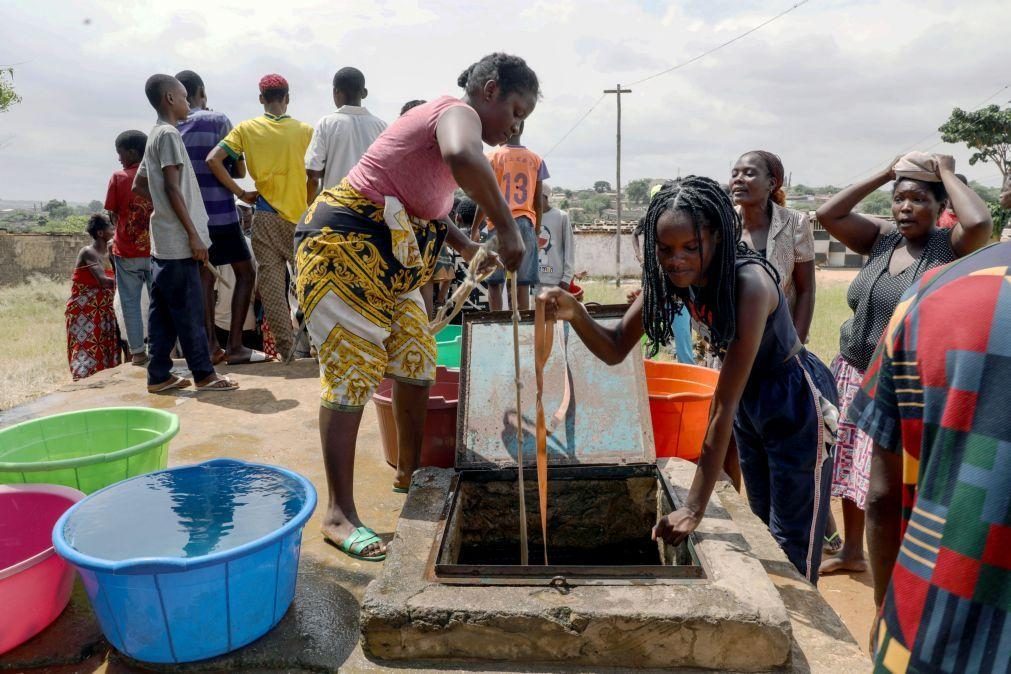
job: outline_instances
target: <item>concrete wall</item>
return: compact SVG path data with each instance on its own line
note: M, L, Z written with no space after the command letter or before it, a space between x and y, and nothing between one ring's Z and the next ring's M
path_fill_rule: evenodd
M85 234L40 234L8 233L0 232L0 287L20 284L33 275L41 275L69 282L80 248L90 243L90 237Z
M575 246L575 272L587 271L592 276L604 276L613 277L615 272L615 232L611 231L578 231L574 232ZM621 270L622 276L637 277L641 274L641 266L634 254L631 233L622 233Z

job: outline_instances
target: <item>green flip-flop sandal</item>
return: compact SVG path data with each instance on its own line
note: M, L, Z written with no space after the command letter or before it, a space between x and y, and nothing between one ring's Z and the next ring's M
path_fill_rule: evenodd
M374 543L381 543L382 539L372 530L367 527L364 526L356 528L342 543L337 543L328 538L324 539L329 543L351 557L359 560L371 562L377 562L385 560L387 554L383 553L378 555L370 556L365 556L361 553Z

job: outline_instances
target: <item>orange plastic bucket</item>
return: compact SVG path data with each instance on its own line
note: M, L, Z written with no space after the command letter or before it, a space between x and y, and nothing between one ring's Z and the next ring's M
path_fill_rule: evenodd
M645 360L645 368L650 409L657 457L677 457L694 461L699 457L708 426L709 414L719 372L708 368L685 364Z

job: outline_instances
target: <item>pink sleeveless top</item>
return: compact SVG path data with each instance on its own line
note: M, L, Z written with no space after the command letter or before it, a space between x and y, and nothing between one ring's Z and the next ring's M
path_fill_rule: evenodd
M453 203L453 195L457 185L449 168L443 160L436 138L436 127L443 113L453 107L467 105L459 99L451 96L443 96L412 109L392 123L372 144L348 175L348 182L364 196L377 204L382 205L388 195L398 198L410 215L427 220L439 219L448 215Z

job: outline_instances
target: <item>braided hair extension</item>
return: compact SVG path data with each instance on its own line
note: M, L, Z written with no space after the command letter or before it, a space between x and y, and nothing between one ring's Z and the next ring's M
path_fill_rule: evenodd
M643 328L650 341L649 357L656 356L660 345L669 343L673 337L673 315L682 313L687 302L692 303L696 314L710 330L708 349L721 358L736 334L736 271L739 259L764 266L778 285L778 273L765 259L741 241L742 223L730 199L719 183L709 178L697 176L688 176L665 184L652 199L640 227L644 242L643 261ZM660 265L657 255L657 224L662 214L679 211L691 218L699 244L699 258L703 260L701 227L705 226L713 232L715 245L709 269L702 270L709 282L703 287L679 288L672 283Z

